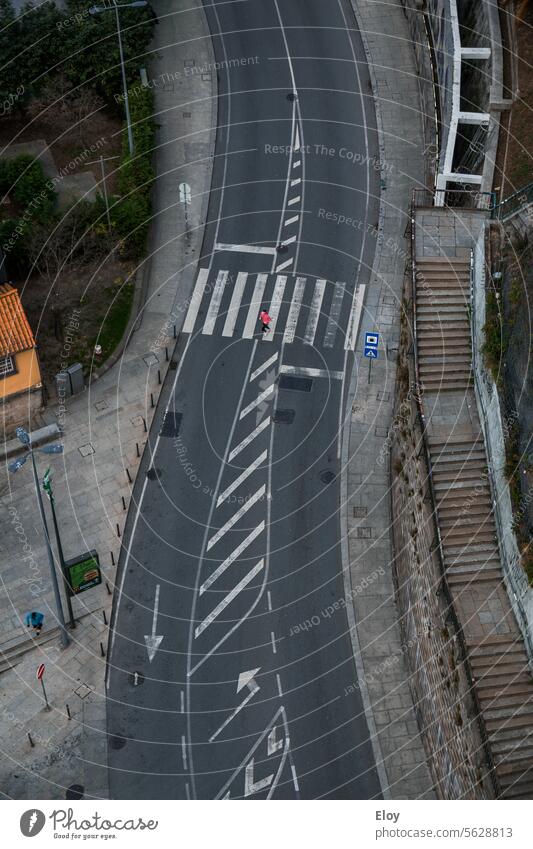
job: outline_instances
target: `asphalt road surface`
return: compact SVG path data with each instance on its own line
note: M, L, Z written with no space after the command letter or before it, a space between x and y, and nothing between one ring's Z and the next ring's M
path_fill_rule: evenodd
M121 563L108 670L109 773L111 798L380 798L380 787L359 690L345 608L339 521L340 433L363 303L375 246L378 184L376 131L368 70L352 10L345 0L240 0L240 2L204 2L219 68L219 107L216 158L204 249L192 297L184 307L185 320L170 394L151 434L152 458L137 486L138 499ZM264 306L272 317L270 332L262 336L258 315Z

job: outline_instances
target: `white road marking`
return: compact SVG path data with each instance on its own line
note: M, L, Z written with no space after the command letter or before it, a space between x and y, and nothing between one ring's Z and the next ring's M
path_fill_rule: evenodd
M287 246L295 242L297 237L298 236L294 235L282 241L282 246Z
M144 638L148 654L149 662L152 662L159 647L164 637L162 635L156 636L160 591L160 584L157 584L156 586L152 624L152 630L151 635L145 635Z
M224 598L199 625L195 628L195 638L198 638L226 608L236 597L261 571L264 567L264 559L261 559Z
M284 336L284 342L291 343L294 341L296 329L306 284L306 278L298 277L297 276L292 300L287 320Z
M239 418L241 420L249 413L254 409L263 403L268 396L272 394L274 390L274 383L273 383L257 396L257 398L241 411Z
M264 530L266 522L262 521L259 525L248 534L244 541L239 544L239 545L226 560L224 560L210 576L206 580L200 587L199 594L202 595L232 564L242 553Z
M294 150L297 151L300 149L300 140L298 124L297 126L296 124L295 135Z
M222 334L225 337L231 337L233 334L243 294L248 275L246 272L239 272L237 278L232 295L231 300Z
M186 744L186 740L185 735L182 735L181 740L182 757L183 765L185 771L188 771L187 758Z
M269 612L272 612L272 607L271 592L269 589L267 592L267 603Z
M203 334L212 335L219 310L228 276L228 271L218 271L217 278L202 331Z
M333 347L339 322L345 288L344 283L336 282L333 295L331 307L324 338L324 347Z
M198 273L197 281L191 298L187 315L183 327L183 333L192 333L198 312L205 290L206 285L209 275L209 269L201 268Z
M344 350L355 350L360 320L363 304L365 289L365 285L362 284L357 286L354 292L350 316L348 328L344 346Z
M254 783L254 759L252 758L246 767L245 772L244 793L244 797L248 797L257 793L269 786L272 782L274 778L274 773Z
M251 683L250 691L241 703L234 710L208 740L212 743L221 732L238 714L254 696L258 692L260 688L254 680Z
M243 333L243 338L252 338L259 320L258 316L261 309L263 295L267 280L268 275L264 274L258 274Z
M280 369L280 374L287 374L297 376L306 376L314 378L321 378L342 380L344 376L344 372L340 371L330 371L326 369L322 369L287 365L283 365Z
M293 187L300 184L301 182L301 178L299 177L292 179L290 183L291 187Z
M254 472L266 459L268 455L267 449L257 457L255 461L240 474L219 496L217 500L217 508Z
M254 380L261 374L271 366L278 359L279 352L276 352L261 365L256 369L252 373L250 377L250 383Z
M254 679L257 673L260 671L261 667L259 667L252 670L245 671L240 673L237 684L237 688L236 692L239 693L246 685L251 690L254 685Z
M265 418L258 426L233 449L228 458L229 463L260 434L264 430L271 424L271 418Z
M312 300L308 322L304 337L304 344L311 345L313 344L320 315L321 307L324 295L326 283L326 280L322 279L318 279L315 284L315 288Z
M294 258L290 258L290 259L282 263L276 267L276 272L282 271L289 267L293 264L294 260Z
M180 692L180 712L183 714L185 711L185 707L184 692L182 689Z
M207 550L209 550L235 525L244 514L254 506L256 502L260 500L265 495L266 491L265 485L263 485L228 521L224 526L217 531L207 544Z
M294 785L296 792L299 792L299 787L298 780L294 764L291 764L291 769L293 780Z
M214 246L216 251L223 251L245 253L262 254L271 255L276 253L276 248L272 247L257 245L233 244L218 243Z
M298 222L300 216L299 217L299 214L296 215L291 217L284 222L284 226L288 226L294 223Z
M280 697L283 697L283 693L280 676L279 673L276 673L276 676L278 691Z
M301 164L301 160L296 160L293 164L293 166L291 167L295 168L299 167Z
M271 315L270 332L269 334L265 334L264 339L266 341L271 341L273 338L283 300L283 296L287 280L287 276L278 276L276 281L270 306L269 313Z
M291 206L296 204L300 202L301 198L299 195L292 198L288 201L288 206Z
M283 748L284 742L284 738L277 739L277 726L274 726L270 732L267 738L267 756L272 756L277 751Z
M189 784L187 781L186 786L186 797L189 801L191 799L190 792Z
M271 640L273 653L276 654L277 652L276 646L276 642L275 635L273 631L271 631Z

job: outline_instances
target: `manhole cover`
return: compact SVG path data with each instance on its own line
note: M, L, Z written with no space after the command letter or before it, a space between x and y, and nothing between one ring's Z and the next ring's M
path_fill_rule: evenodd
M272 418L274 423L292 424L294 420L295 416L295 411L291 409L278 409L274 411Z
M282 389L295 391L310 392L313 382L312 378L299 377L288 375L282 375L279 379L279 388Z
M289 92L291 93L287 94L287 99L289 102L293 102L296 100L296 96L294 92Z
M119 750L123 748L126 744L126 739L118 736L111 736L109 740L109 744L111 748L115 750Z
M286 253L288 250L288 246L282 244L278 246L277 247L276 249L278 253Z
M161 437L175 438L178 436L182 419L182 414L175 411L168 411L165 415L160 432Z
M73 784L68 787L66 791L65 798L68 799L84 799L84 786L79 784Z
M161 473L160 469L159 469L152 467L147 471L146 475L149 480L157 480L159 477Z
M325 484L329 484L330 483L334 480L336 476L334 472L330 470L325 470L320 473L320 477L321 481Z

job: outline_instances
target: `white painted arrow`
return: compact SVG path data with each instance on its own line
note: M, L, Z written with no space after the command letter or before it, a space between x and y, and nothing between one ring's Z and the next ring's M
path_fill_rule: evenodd
M254 783L254 759L252 758L250 762L246 765L245 776L244 796L248 797L262 790L270 785L274 777L274 773Z
M158 612L159 605L160 585L157 583L156 588L151 635L145 635L144 637L148 654L149 662L152 662L159 647L163 639L163 635L157 637L156 633Z
M248 685L251 690L250 682L252 682L256 674L260 671L260 667L252 670L241 672L238 679L237 690L238 694L244 687Z
M179 186L179 196L180 202L184 205L191 205L191 190L190 186L186 183L180 183Z

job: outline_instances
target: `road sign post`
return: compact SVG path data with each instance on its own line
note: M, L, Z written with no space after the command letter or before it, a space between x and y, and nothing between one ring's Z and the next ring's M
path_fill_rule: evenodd
M365 333L364 357L369 359L368 382L370 384L372 360L378 358L379 334L370 332Z
M52 709L51 708L48 701L46 692L44 684L44 680L45 664L40 664L37 670L36 677L41 683L44 698L47 711Z

